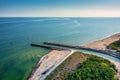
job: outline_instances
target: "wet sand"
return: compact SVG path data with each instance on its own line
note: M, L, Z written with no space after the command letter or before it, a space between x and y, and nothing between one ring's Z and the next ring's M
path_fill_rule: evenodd
M65 50L52 50L49 54L45 55L39 62L35 71L34 69L33 71L29 78L27 79L30 80L44 80L58 65L59 67L59 63L60 64L74 52L75 51Z

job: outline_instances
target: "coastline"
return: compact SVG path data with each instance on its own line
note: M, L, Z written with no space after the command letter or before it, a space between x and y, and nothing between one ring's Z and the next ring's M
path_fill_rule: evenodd
M68 50L59 50L61 51L57 50L51 50L53 51L49 51L51 52L41 58L39 62L36 66L34 70L32 72L27 80L43 80L53 71L64 61L71 55L75 52L77 52L77 50L70 50L72 51ZM49 71L47 72L43 75L40 73L43 73L48 70L48 68L44 66L47 64L48 66L49 64L49 62L46 63L46 59L49 57L51 57L52 61L53 60L52 56L54 53L58 55L56 56L60 56L60 54L57 53L60 52L61 53L61 56L62 54L64 58L61 58L61 60L59 58L54 58L54 60L59 62L56 63L52 62L53 64L54 65L56 66L50 66L52 67L49 66ZM118 70L117 74L115 75L118 79L119 80L120 80L120 63L104 57L103 58L107 59L115 65L117 70ZM66 54L67 52L67 55L63 55L64 51ZM45 67L44 69L40 68L42 67L40 66ZM44 65L40 65L43 63L44 63ZM96 55L96 56L100 57L97 55ZM87 54L89 53L84 53ZM58 61L58 60L60 60L60 61Z
M54 69L58 66L66 59L74 52L77 50L73 51L75 50L52 50L51 52L46 55L42 57L36 66L34 70L33 68L33 70L29 77L28 76L28 80L44 80ZM101 40L95 41L81 46L84 48L89 49L95 51L101 51L103 53L107 53L109 55L108 53L110 53L114 55L115 52L116 55L116 52L111 51L113 50L109 50L108 52L107 46L111 43L120 39L120 33L116 34L115 34L111 36ZM120 63L112 60L108 59L110 61L114 64L115 64L116 68L117 68L118 72L115 76L119 79L117 80L120 80ZM105 58L104 56L103 58Z
M38 63L35 68L30 75L27 80L44 80L54 69L58 66L66 59L75 51L71 50L52 50L51 52L46 55L42 57Z
M110 43L117 41L120 39L120 33L115 33L117 34L113 34L113 35L100 40L95 41L82 45L84 47L98 50L108 50L107 47Z
M120 40L120 33L116 33L118 34L113 34L113 35L103 39L95 41L82 45L81 47L91 50L103 53L110 55L119 59L120 59L120 52L118 52L115 50L107 48L110 44L116 41Z

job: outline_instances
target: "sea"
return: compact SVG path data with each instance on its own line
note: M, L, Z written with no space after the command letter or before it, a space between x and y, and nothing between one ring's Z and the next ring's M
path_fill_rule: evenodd
M81 45L97 40L101 39L116 33L120 32L120 18L101 18L93 17L95 18L80 17L76 18L72 17L36 17L1 17L0 20L0 80L26 80L28 76L34 67L38 62L41 58L43 56L49 53L51 51L49 50L38 47L34 47L30 45L32 43L41 44L46 41L49 42L53 42L66 44L78 46ZM103 57L109 58L113 60L118 61L120 62L120 60L107 55L102 54L100 53L92 52L81 50L81 51L93 54L97 54Z

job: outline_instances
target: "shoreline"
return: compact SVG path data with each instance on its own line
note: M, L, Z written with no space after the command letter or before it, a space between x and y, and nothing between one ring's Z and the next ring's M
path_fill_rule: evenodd
M48 55L43 56L33 70L30 75L27 79L28 80L44 80L54 69L58 66L73 53L78 50L52 50L52 51L47 54ZM93 51L100 52L104 54L107 54L113 56L113 57L118 56L119 60L120 58L120 57L117 53L107 49L107 45L108 45L112 42L116 41L120 39L120 33L116 33L118 34L115 34L104 39L98 40L99 41L94 41L84 45L80 46L72 46L78 48L80 48L78 47L88 50ZM118 69L118 73L116 75L119 80L120 80L120 63L116 61L114 61L110 59L103 57L103 58L107 59L113 63L116 67ZM67 46L63 44L62 44L62 45ZM68 46L70 46L70 45L66 45ZM96 56L98 56L97 54Z
M46 55L42 57L36 66L35 69L34 68L27 80L44 80L54 69L58 66L66 59L75 51L72 50L53 50L51 51Z
M30 75L27 80L43 80L53 71L65 60L71 55L75 52L79 51L77 50L59 50L61 51L58 50L53 50L49 52L49 53L42 57L36 66L33 70L31 74ZM56 51L58 51L62 54L62 51L69 51L69 52L66 57L65 55L63 60L62 58L59 63L55 64L52 62L55 66L53 66L49 67L49 70L49 71L44 74L46 75L40 76L42 72L42 74L43 74L46 70L47 72L48 68L46 68L41 72L42 71L38 71L41 69L40 66L42 63L42 61L43 63L45 59L46 61L46 57L49 57L47 56L51 57L53 52L54 51L55 51L56 54L59 56L59 55ZM110 59L104 57L102 58L107 59L115 65L117 70L118 70L117 74L115 75L118 79L119 80L120 80L120 63ZM84 54L89 54L89 53L82 52L83 54L86 53ZM99 56L97 55L95 56L101 57L103 56ZM56 62L58 59L59 58L56 58ZM94 54L90 54L91 55L96 55ZM48 62L47 64L49 65ZM43 67L45 66L44 64Z
M120 40L120 33L115 33L117 34L114 34L108 37L98 40L85 44L82 45L82 47L94 49L99 50L104 50L102 51L107 50L105 51L109 50L111 50L107 48L108 45L116 41ZM111 52L114 52L112 49Z
M118 52L115 50L107 48L110 44L116 41L120 40L120 33L116 33L118 34L113 34L113 35L100 40L94 41L83 45L80 47L84 47L84 48L98 52L104 53L117 58L120 59L120 52Z

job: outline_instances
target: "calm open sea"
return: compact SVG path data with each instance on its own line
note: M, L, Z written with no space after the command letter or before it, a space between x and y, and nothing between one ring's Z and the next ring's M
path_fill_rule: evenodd
M74 45L80 45L96 40L101 39L107 36L111 35L115 33L120 32L120 18L0 18L0 80L25 80L31 71L32 69L42 56L48 53L50 51L45 49L44 49L30 46L30 43L36 43L40 44L44 41L47 41L56 42Z

